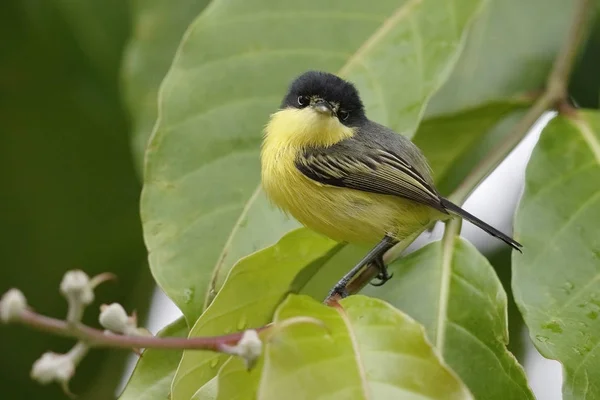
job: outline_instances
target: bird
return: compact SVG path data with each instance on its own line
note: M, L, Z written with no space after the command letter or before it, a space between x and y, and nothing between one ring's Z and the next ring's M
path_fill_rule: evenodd
M354 84L334 74L322 71L310 70L293 79L278 109L271 114L264 129L260 153L262 189L273 204L308 228L339 242L371 245L372 249L334 286L329 295L347 296L345 286L365 266L373 263L379 270L377 287L391 278L383 261L383 255L396 244L409 238L413 240L433 223L454 218L465 219L519 251L522 245L512 238L479 219L441 195L435 187L430 166L422 151L406 137L385 126L371 120L366 115L364 105Z

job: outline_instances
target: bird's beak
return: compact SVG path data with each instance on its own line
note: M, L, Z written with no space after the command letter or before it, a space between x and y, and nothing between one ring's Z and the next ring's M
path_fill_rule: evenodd
M320 113L325 114L329 116L332 116L334 112L333 113L333 108L330 103L324 100L319 100L310 105L314 110Z

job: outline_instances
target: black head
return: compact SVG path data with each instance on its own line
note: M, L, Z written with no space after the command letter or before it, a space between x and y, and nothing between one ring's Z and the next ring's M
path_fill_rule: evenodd
M333 116L338 118L341 123L348 126L353 126L365 118L364 108L358 93L354 85L333 74L317 71L308 71L296 78L292 83L280 107L285 108L291 107L300 109L308 107L313 107L316 111Z

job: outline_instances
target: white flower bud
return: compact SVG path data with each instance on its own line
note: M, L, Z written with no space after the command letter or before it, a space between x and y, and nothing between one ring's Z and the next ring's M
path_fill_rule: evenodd
M223 345L222 350L226 353L242 357L245 361L248 368L251 368L255 363L257 359L262 353L262 342L260 339L256 330L247 330L243 333L242 337L235 346Z
M50 352L45 353L34 363L30 374L31 378L42 384L48 384L54 381L61 383L69 382L75 371L75 364L73 359L67 354L61 354Z
M99 321L102 327L116 333L124 333L127 331L130 324L130 320L125 310L119 303L113 303L109 305L105 305L101 306L101 311L99 317Z
M11 322L19 318L22 313L27 309L27 302L25 297L21 291L17 289L11 289L4 294L0 300L0 320L5 323Z
M70 394L68 387L68 383L73 376L75 372L76 367L89 351L89 346L82 342L78 342L67 354L61 354L50 352L44 353L33 365L30 374L31 378L42 384L48 384L52 382L56 382L60 383L67 394Z
M68 300L76 302L83 305L88 305L93 302L94 298L93 289L90 284L90 278L86 273L80 270L75 270L66 272L60 285L60 291Z

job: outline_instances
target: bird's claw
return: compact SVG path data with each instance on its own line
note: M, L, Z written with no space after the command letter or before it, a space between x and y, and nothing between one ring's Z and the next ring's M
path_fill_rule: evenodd
M393 277L393 272L392 274L388 273L387 269L383 263L377 266L379 267L380 271L376 277L376 281L369 283L373 286L374 286L378 287L383 285L384 284Z

